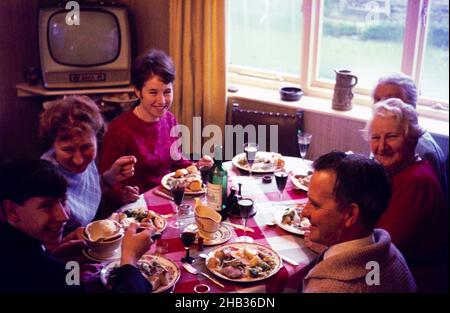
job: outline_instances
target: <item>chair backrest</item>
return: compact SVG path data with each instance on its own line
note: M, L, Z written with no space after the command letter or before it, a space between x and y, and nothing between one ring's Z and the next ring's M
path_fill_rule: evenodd
M260 111L252 109L241 109L238 103L233 103L232 112L232 126L241 125L245 128L246 126L251 125L255 126L256 132L256 138L261 150L262 146L267 151L275 151L270 147L278 146L278 152L282 154L282 155L299 157L299 149L297 141L297 134L299 130L303 131L303 110L297 110L295 114L291 114L274 112ZM261 137L259 131L265 128L265 143ZM244 142L248 140L248 133L244 133ZM274 126L277 126L275 130Z

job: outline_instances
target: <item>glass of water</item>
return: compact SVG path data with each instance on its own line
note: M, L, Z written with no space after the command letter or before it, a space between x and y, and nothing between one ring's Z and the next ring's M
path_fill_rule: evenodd
M303 160L305 159L306 155L310 145L312 137L312 134L304 132L302 132L297 135L297 137L299 146L300 154Z

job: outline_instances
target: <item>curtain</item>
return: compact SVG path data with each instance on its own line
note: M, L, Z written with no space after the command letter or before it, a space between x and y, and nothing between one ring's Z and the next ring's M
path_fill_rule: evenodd
M217 143L222 144L222 138L226 116L226 63L225 16L226 0L170 0L170 40L170 54L174 61L177 72L174 87L174 98L173 111L178 120L179 124L187 126L190 131L190 137L183 133L183 152L193 153L194 159L201 154L201 144L207 140L206 149L208 144ZM216 134L213 140L208 140L211 136L202 137L201 130L208 125L215 125L212 129L220 130L220 134Z

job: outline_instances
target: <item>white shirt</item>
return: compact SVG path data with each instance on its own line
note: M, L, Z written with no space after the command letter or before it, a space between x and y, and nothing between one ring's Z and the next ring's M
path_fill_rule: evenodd
M372 234L362 238L344 242L340 243L334 245L329 247L325 252L324 255L324 259L334 256L343 252L366 246L372 244L374 244L375 241L372 232Z

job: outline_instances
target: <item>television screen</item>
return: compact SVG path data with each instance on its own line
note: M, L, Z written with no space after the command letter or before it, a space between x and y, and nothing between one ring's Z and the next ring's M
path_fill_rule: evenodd
M116 59L120 50L120 39L119 26L115 17L111 13L104 11L83 11L82 19L90 23L83 22L79 25L74 27L66 23L66 12L60 12L55 14L50 18L48 30L49 46L50 52L56 62L67 65L86 66L94 66L109 63Z
M131 53L130 32L128 18L128 12L125 6L116 4L86 4L80 6L79 17L80 24L71 24L66 21L69 11L58 5L52 5L44 6L39 9L39 50L43 84L47 88L76 88L109 87L124 85L128 85L130 81Z

